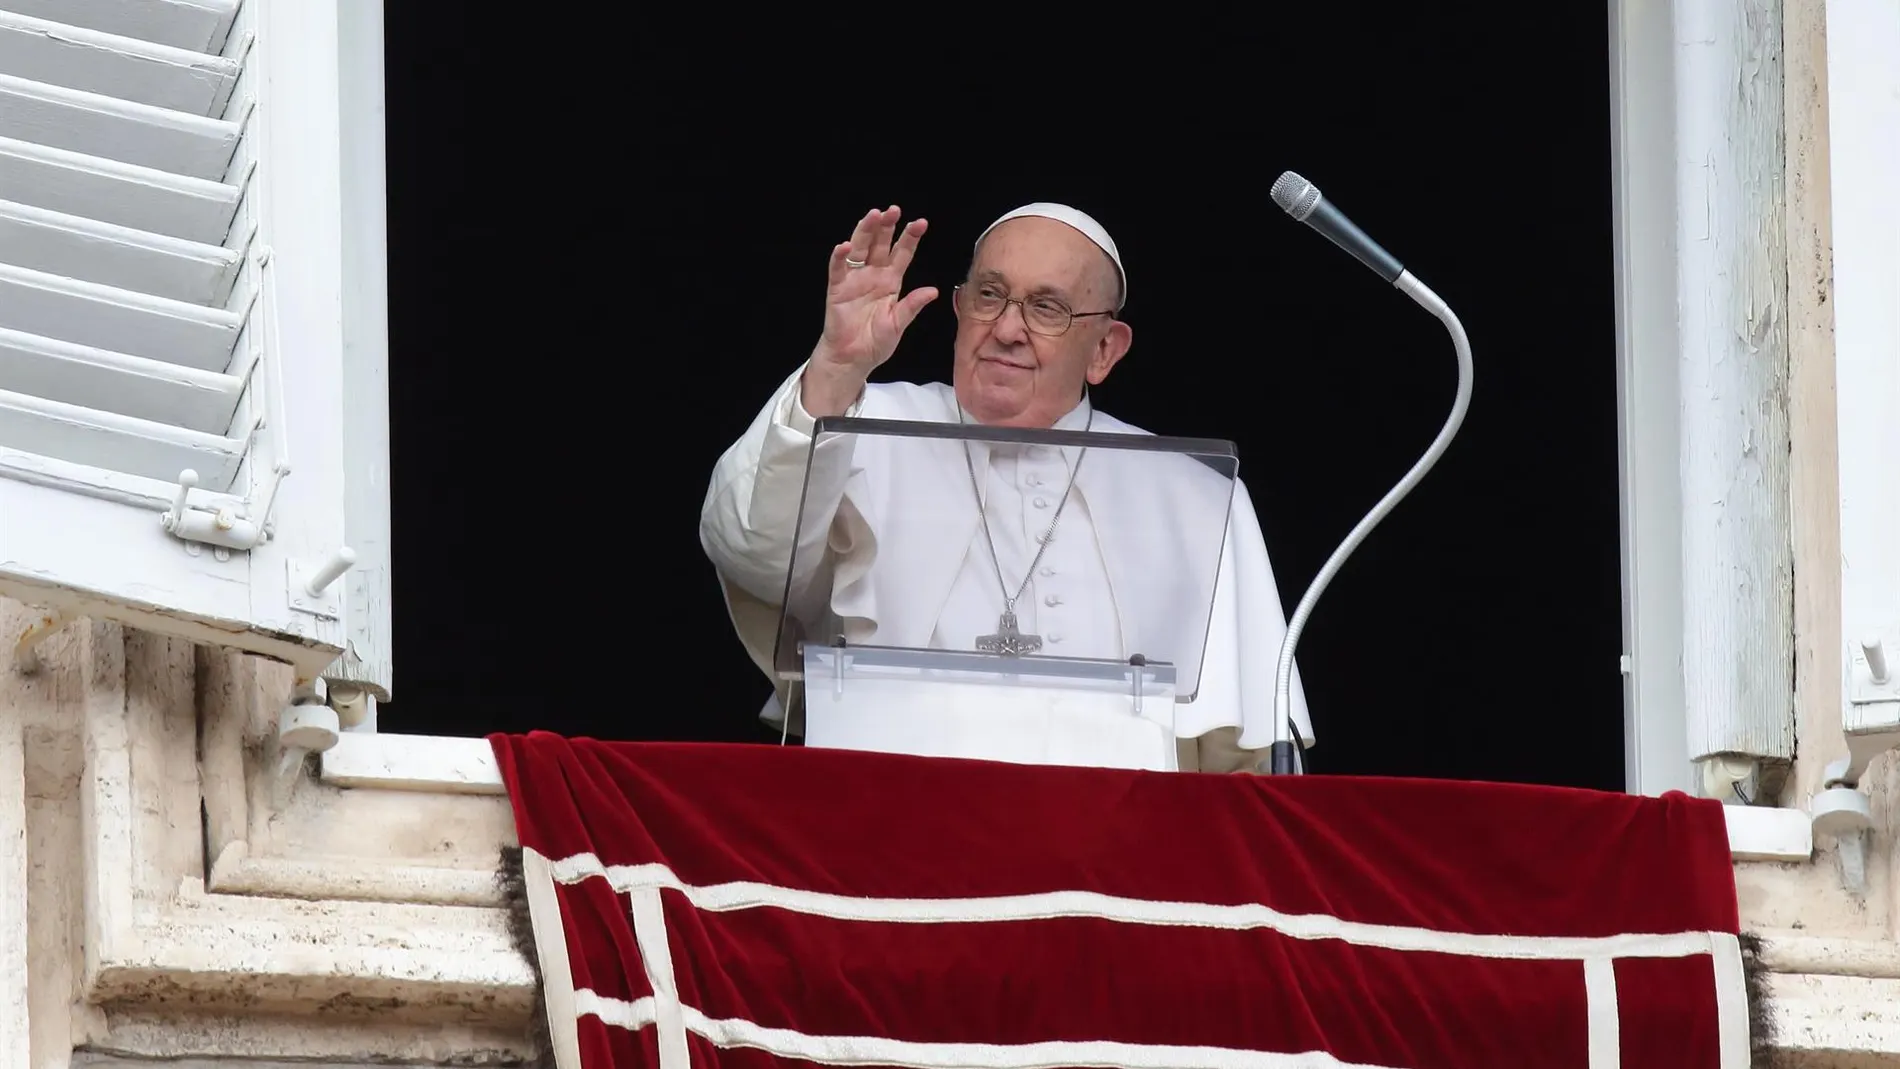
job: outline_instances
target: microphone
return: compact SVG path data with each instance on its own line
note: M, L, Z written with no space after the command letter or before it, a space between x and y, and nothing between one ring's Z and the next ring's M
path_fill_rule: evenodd
M1349 219L1322 196L1318 188L1295 172L1285 171L1270 188L1270 198L1296 220L1309 225L1378 274L1387 282L1396 284L1404 269L1399 261L1370 238Z
M1315 604L1344 563L1370 533L1422 479L1443 455L1467 414L1472 390L1473 368L1469 341L1463 326L1447 304L1320 195L1319 189L1298 174L1287 170L1271 186L1270 197L1292 217L1313 227L1437 317L1451 334L1458 366L1458 384L1450 416L1423 455L1390 491L1357 524L1320 569L1288 621L1276 669L1274 739L1270 748L1267 773L1283 776L1300 772L1295 759L1295 728L1291 716L1291 679L1296 645Z

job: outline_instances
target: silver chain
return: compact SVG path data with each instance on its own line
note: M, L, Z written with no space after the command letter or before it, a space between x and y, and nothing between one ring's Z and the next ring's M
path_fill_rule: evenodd
M1010 614L1032 580L1037 566L1048 548L1075 484L1081 463L1088 450L1085 446L1078 454L1067 484L1049 526L1038 539L1039 547L1031 560L1024 578L1013 596L1009 592L1006 581L1001 570L1000 559L987 517L984 494L976 474L969 443L967 439L963 442L966 465L978 508L980 519L1004 600L1004 614ZM1092 426L1094 410L1091 401L1083 432L1087 432ZM958 423L965 423L960 403L958 407Z

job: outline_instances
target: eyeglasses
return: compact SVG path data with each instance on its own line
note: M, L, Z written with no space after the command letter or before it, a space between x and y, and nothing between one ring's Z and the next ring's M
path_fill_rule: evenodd
M979 322L991 322L1000 318L1013 303L1021 308L1025 326L1032 332L1046 336L1061 336L1069 330L1075 319L1099 316L1112 316L1114 311L1074 312L1061 300L1048 296L1034 296L1019 300L1010 298L1006 289L997 284L985 282L972 287L958 286L953 291L953 302L959 314Z

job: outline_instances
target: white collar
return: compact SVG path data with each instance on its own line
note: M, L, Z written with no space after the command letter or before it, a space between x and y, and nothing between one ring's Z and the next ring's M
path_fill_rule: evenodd
M1051 429L1066 431L1081 431L1090 426L1090 417L1092 413L1092 404L1085 391L1083 399L1075 406L1055 422ZM955 401L953 392L953 405L961 422L973 425L982 425L970 412Z
M994 442L965 442L963 446L970 457L970 463L979 469L986 468L993 462L1006 458L1021 458L1025 447L1018 443ZM1092 405L1085 392L1084 399L1058 420L1051 429L1063 431L1084 431L1092 426ZM1065 467L1073 473L1082 453L1072 447L1064 446L1056 449ZM973 425L981 425L964 409L953 400L953 404L960 414L963 422ZM1031 456L1038 452L1040 448L1031 448ZM985 496L979 490L979 497Z

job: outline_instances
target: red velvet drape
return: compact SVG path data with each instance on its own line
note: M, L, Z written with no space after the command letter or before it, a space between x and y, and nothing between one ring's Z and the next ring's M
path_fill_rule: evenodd
M1733 1031L1739 971L1714 968L1739 927L1723 814L1717 803L1510 785L1365 778L1219 776L1040 767L769 746L609 743L539 734L492 737L525 848L552 861L563 931L535 935L565 941L571 975L549 980L585 993L578 1023L585 1066L659 1065L659 1034L684 1031L693 1066L1000 1064L1263 1064L1261 1053L1324 1052L1349 1065L1435 1069L1590 1065L1590 1044L1613 1044L1622 1067L1722 1068L1719 1021ZM645 936L665 940L665 962L643 949L632 913L640 894L653 903ZM1602 959L1592 997L1583 959Z

